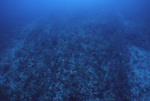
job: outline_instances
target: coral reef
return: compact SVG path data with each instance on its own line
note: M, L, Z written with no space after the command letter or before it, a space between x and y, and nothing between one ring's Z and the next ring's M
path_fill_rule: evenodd
M150 100L150 77L149 79L150 71L150 41L149 30L143 31L144 28L139 29L140 25L114 14L113 16L105 15L96 15L99 17L91 16L85 17L80 15L74 18L70 17L54 18L52 20L48 19L44 21L37 21L30 23L21 25L15 25L18 27L11 29L7 28L12 32L5 30L0 31L0 97L1 101L22 101L20 100L29 101L135 101ZM144 32L144 35L140 34ZM138 29L138 31L134 30Z

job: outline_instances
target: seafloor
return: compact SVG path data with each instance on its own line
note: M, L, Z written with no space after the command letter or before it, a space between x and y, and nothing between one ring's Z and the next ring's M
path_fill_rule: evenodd
M11 21L4 22L5 24L1 25L0 38L0 101L150 101L150 28L149 30L150 24L139 20L137 21L131 18L127 18L123 17L119 14L115 14L112 16L106 15L88 16L84 16L68 17L69 18L64 17L60 18L52 17L48 19L19 22L16 18L16 22Z

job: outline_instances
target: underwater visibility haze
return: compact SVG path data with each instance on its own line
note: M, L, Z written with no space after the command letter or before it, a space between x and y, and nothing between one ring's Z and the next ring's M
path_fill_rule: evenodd
M0 101L150 101L150 5L150 1L146 0L121 0L123 1L115 0L1 0L0 3Z

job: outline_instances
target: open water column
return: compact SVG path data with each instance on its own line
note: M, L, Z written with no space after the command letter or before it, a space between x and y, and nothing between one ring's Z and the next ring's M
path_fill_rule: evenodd
M150 1L146 0L77 0L1 0L0 3L0 101L150 101L150 5Z

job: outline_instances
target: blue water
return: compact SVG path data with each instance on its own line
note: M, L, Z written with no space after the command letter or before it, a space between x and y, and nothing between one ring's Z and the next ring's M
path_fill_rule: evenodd
M150 101L150 5L150 1L132 0L121 1L117 0L41 0L1 0L0 3L0 101Z

